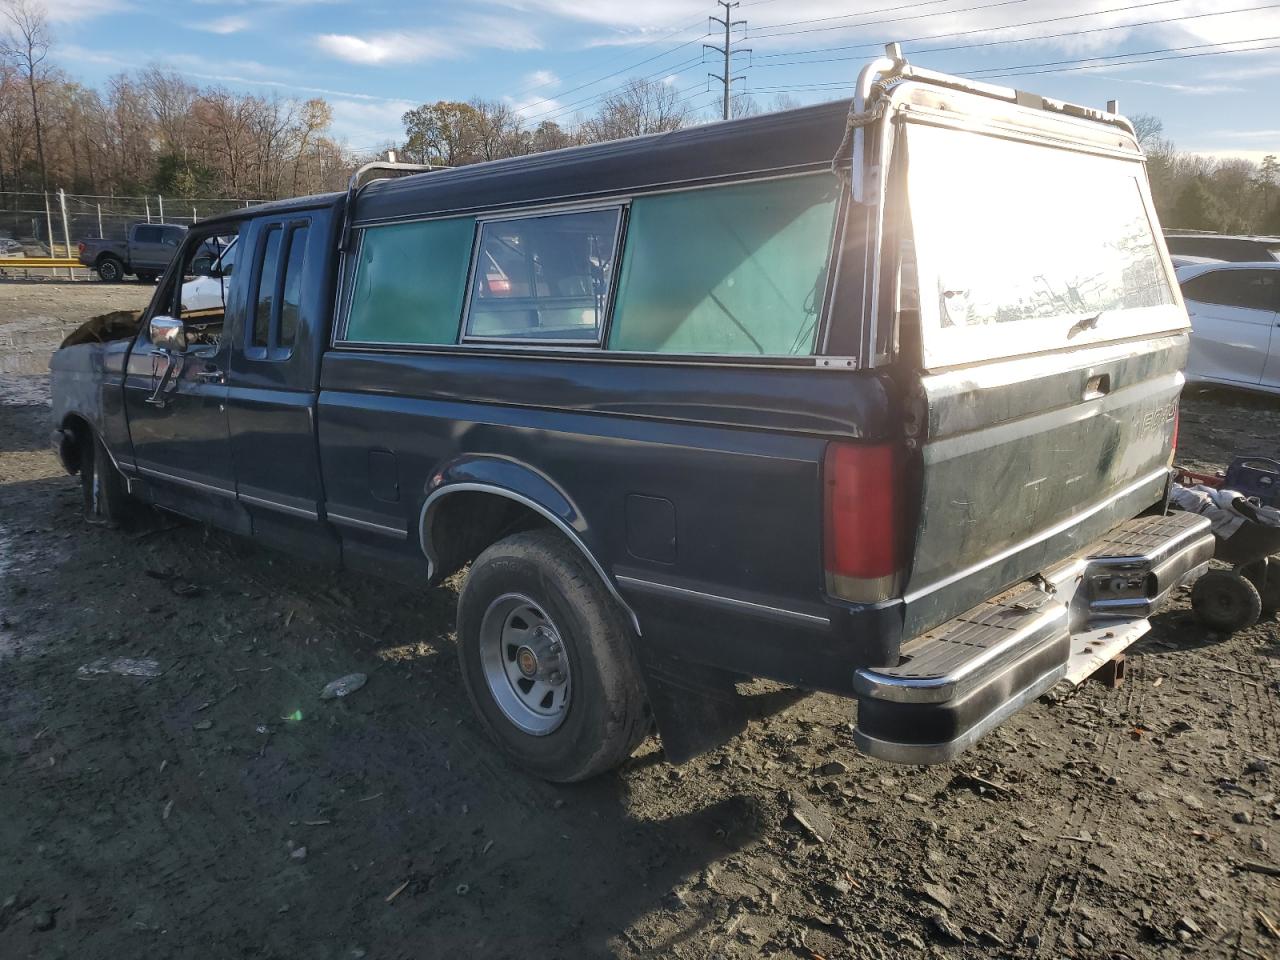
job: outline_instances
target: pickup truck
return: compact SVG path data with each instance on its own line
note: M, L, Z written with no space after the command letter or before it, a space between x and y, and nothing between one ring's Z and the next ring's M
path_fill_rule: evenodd
M182 243L188 228L182 225L139 223L131 225L126 240L119 241L102 238L88 238L78 243L78 261L95 270L102 281L117 283L130 273L142 282L153 282L163 273Z
M680 762L745 729L750 703L737 684L758 677L857 700L856 743L869 756L910 764L946 762L1062 680L1080 682L1137 641L1170 591L1206 570L1214 545L1205 519L1166 509L1189 329L1131 125L1119 115L915 68L893 50L865 67L852 100L438 172L383 165L354 174L348 191L242 209L194 227L141 318L73 337L52 357L54 439L66 470L80 474L89 518L120 523L141 502L238 532L312 560L429 587L466 568L455 629L462 676L480 724L519 766L554 781L579 780L618 765L655 726L669 761ZM234 236L239 259L219 303L188 308L182 293L207 238Z

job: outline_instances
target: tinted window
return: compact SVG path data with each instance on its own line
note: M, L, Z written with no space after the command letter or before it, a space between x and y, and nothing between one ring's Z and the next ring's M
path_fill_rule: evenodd
M1270 311L1280 308L1280 299L1276 294L1280 286L1280 271L1240 270L1215 270L1189 279L1181 286L1186 299L1203 303Z
M282 347L291 347L295 341L298 324L307 239L309 232L308 226L303 225L292 228L289 235L289 247L282 294L278 345Z
M264 347L268 345L271 315L276 292L282 229L278 224L268 229L261 259L257 292L255 299L256 305L251 334L251 345Z
M474 270L467 320L467 337L552 342L599 343L614 269L614 259L620 208L483 222Z
M161 238L164 243L168 245L176 246L180 243L186 231L179 227L165 227L161 229Z
M360 342L419 344L456 344L475 229L472 217L372 227L364 229L357 253L352 280L345 339Z
M636 199L632 205L609 344L610 349L694 354L803 355L813 351L833 230L838 185L834 176L818 175L688 191Z
M161 231L159 227L151 226L140 226L135 229L134 241L140 243L155 243L160 241L161 237Z

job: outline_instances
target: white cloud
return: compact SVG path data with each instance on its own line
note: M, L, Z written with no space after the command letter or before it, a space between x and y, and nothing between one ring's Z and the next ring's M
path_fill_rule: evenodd
M525 87L533 87L542 88L554 86L558 86L560 82L559 77L552 71L545 69L540 69L527 74L523 79Z
M322 34L314 38L315 45L322 51L343 61L365 65L414 62L424 59L450 57L452 53L448 46L424 34L404 33L385 33L361 37L344 34Z
M240 32L248 28L250 24L248 17L233 15L222 17L205 21L193 21L186 24L192 29L222 35L228 35Z
M544 120L555 119L554 115L561 110L563 106L561 102L554 98L539 98L535 94L527 97L519 98L504 96L504 100L521 118L532 126L536 126Z
M133 9L133 5L127 0L41 0L50 24L70 24L92 19L110 13L121 12Z
M514 24L505 18L482 16L457 25L407 31L377 33L361 36L350 34L323 34L313 37L314 44L323 52L350 63L372 66L415 62L434 59L456 59L464 56L472 49L530 50L541 48L541 42L533 28L523 24Z

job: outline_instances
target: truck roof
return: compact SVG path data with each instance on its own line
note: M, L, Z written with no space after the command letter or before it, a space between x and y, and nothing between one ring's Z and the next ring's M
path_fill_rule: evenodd
M797 109L701 125L668 132L570 148L371 182L361 190L356 203L354 223L472 211L484 208L548 204L591 197L655 191L751 176L779 175L828 169L843 137L850 101L842 100Z

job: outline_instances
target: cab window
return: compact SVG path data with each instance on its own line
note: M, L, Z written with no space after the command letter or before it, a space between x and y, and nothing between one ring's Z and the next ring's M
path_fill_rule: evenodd
M182 268L173 281L178 288L172 295L173 315L182 320L187 329L188 349L220 346L230 288L230 271L220 272L215 266L228 249L234 249L238 226L220 228L219 234L198 237L184 247L182 254Z
M246 327L245 355L248 359L269 360L285 360L290 356L297 334L306 267L306 252L309 235L309 219L267 225L259 237L250 303L252 312Z

